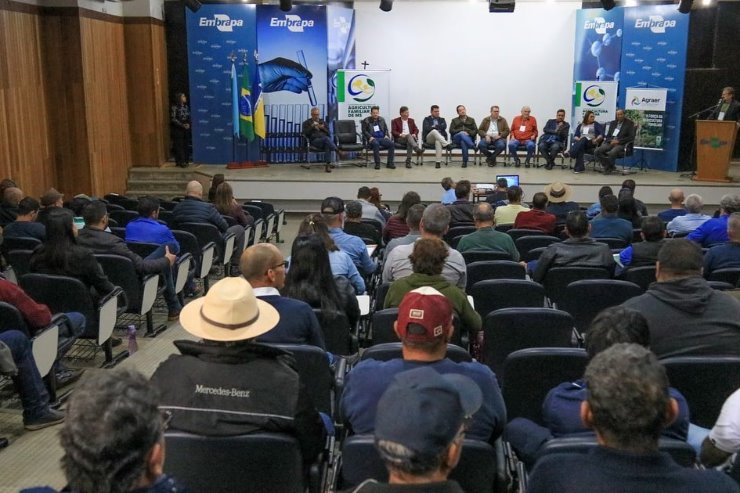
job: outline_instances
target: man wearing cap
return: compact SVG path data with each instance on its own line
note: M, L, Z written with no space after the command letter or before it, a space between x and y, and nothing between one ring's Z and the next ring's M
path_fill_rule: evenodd
M539 459L529 479L527 491L531 493L549 492L570 493L590 492L609 493L626 492L649 493L671 492L676 493L719 493L740 491L731 478L719 471L703 471L678 465L668 454L659 451L659 438L662 430L674 420L678 413L678 403L669 393L669 384L665 369L649 350L637 344L619 343L601 352L592 359L585 372L585 380L588 386L587 399L581 403L580 416L585 425L595 431L598 445L585 454L550 454Z
M572 194L572 188L567 184L559 182L555 182L545 186L544 191L548 199L549 204L546 208L547 212L556 216L556 222L564 223L569 212L579 210L579 205L575 202L569 200Z
M233 436L259 431L279 432L294 435L299 441L304 461L310 462L323 448L325 432L321 417L316 410L294 365L292 356L285 351L255 343L254 339L275 327L280 318L278 312L267 302L257 299L250 284L242 277L227 277L214 284L205 296L189 302L181 311L180 322L185 330L202 341L179 340L174 342L181 354L172 355L158 366L151 379L161 394L161 409L172 412L171 428L204 436Z
M399 245L386 256L382 274L382 282L390 282L411 275L414 271L409 257L413 251L414 244ZM437 238L441 239L448 230L451 216L447 207L441 204L432 204L425 208L419 227L421 234L420 238ZM467 279L467 269L464 259L459 251L448 247L449 254L445 262L442 275L445 279L465 290Z
M374 273L377 267L376 262L371 259L364 241L358 237L348 234L343 231L345 209L343 200L338 197L328 197L322 202L321 209L321 213L325 216L330 235L339 249L346 252L350 257L357 268L362 274L367 275Z
M36 220L45 225L48 216L53 209L63 207L63 194L58 191L54 188L50 188L40 199L40 204L42 208L39 212Z
M359 493L388 493L413 491L463 493L462 489L456 481L446 479L459 461L466 432L466 422L483 404L483 396L479 388L470 378L454 374L440 375L431 368L419 367L396 375L379 401L374 435L376 448L389 473L388 484L381 484L374 480L367 480L351 491Z
M258 342L275 343L305 344L314 345L325 350L325 344L320 324L310 305L303 301L281 296L279 290L284 288L286 275L286 262L280 250L274 245L270 243L260 243L251 246L243 252L240 261L241 273L253 288L254 293L257 298L268 303L277 311L280 318L275 327L259 337Z
M465 375L477 383L483 395L483 406L474 414L468 434L469 438L493 442L501 433L506 420L506 412L496 377L488 367L477 362L456 363L446 358L447 345L454 331L452 321L453 309L449 300L438 291L430 287L422 287L407 293L399 306L399 315L394 327L402 343L402 358L387 361L365 360L348 372L340 407L343 418L354 433L367 434L375 430L376 410L382 409L377 403L396 375L404 371L421 367L430 368L443 375L452 374Z

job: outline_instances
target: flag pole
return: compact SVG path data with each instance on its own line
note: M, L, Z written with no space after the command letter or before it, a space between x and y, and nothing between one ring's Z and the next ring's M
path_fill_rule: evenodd
M237 58L236 54L233 50L227 58L231 61L231 74L232 104L232 161L236 161L239 135L239 118L238 95L238 87L237 74L235 65Z

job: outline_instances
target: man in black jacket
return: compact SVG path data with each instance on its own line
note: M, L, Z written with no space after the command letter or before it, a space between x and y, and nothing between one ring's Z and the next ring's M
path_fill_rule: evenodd
M725 87L722 92L721 97L721 101L717 106L712 115L711 119L727 121L737 121L740 126L740 102L734 99L735 91L733 87Z
M105 204L101 201L94 201L84 207L82 212L86 227L79 231L77 239L78 244L90 249L95 253L119 255L130 259L138 275L149 274L159 274L163 276L165 285L164 297L168 307L168 320L172 321L177 319L182 307L175 292L172 269L177 257L171 253L168 246L164 245L164 255L153 255L157 258L148 257L144 259L128 248L124 240L112 233L106 231L108 224L108 215Z
M595 156L603 166L605 174L611 174L615 168L615 159L624 155L625 148L630 143L634 141L635 135L635 127L633 122L625 117L625 111L621 108L616 110L616 120L610 122L604 141L595 151Z
M209 223L217 227L223 237L229 233L233 233L235 236L233 253L231 259L232 272L238 272L239 266L239 258L241 250L243 246L245 231L244 227L237 225L229 227L226 221L217 210L214 205L203 200L203 185L197 181L193 180L188 183L186 189L186 195L184 199L176 205L172 212L173 218L176 223L181 224L186 222L205 223Z
M279 432L294 435L299 441L304 461L310 462L323 448L325 428L294 365L294 361L289 352L252 342L255 338L271 330L279 321L279 314L268 302L257 299L250 284L243 277L227 277L214 284L205 296L191 301L182 310L180 322L185 330L202 341L181 340L174 342L181 354L172 355L159 366L152 376L152 382L161 392L161 409L172 411L171 428L205 436L235 436L257 431Z

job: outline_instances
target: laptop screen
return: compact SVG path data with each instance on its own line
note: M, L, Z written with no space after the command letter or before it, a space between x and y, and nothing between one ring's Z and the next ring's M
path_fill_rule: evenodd
M497 183L499 179L506 179L507 183L507 187L515 186L519 186L519 175L497 175L496 178Z

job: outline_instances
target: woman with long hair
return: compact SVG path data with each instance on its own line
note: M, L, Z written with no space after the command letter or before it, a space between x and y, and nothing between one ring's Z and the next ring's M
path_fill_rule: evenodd
M91 250L78 245L76 239L77 229L73 221L73 214L70 210L62 208L53 208L47 216L46 227L46 241L33 252L30 261L30 272L65 276L77 278L89 288L93 288L93 296L101 298L113 290L114 286L103 272L102 268L95 258Z
M413 190L405 193L399 206L397 213L391 216L388 220L383 232L383 238L386 245L391 239L401 237L409 234L409 228L406 222L406 217L410 207L421 202L419 194Z
M376 206L387 222L390 217L391 213L387 205L380 202L382 195L378 187L370 187L370 196L368 199L369 202Z
M212 179L210 188L208 192L208 202L213 203L215 199L216 191L219 185L225 182L225 178L224 174L219 173L214 175Z
M581 173L585 171L584 156L586 152L592 152L600 144L603 139L604 128L600 123L596 122L594 112L589 110L584 113L582 122L576 128L571 145L570 150L566 154L575 159L574 173Z
M241 208L234 197L232 188L228 182L223 182L217 186L213 203L220 214L231 217L241 226L246 227L254 224L254 218Z
M178 92L175 96L175 101L170 110L170 124L172 132L172 146L173 152L177 166L185 168L188 166L189 151L189 144L191 128L191 118L190 109L187 103L187 97L183 92Z
M331 270L334 277L342 276L348 279L352 285L356 294L363 294L366 288L365 283L357 268L348 254L337 247L329 233L328 226L323 215L318 213L307 215L299 226L298 236L303 236L317 234L321 239L329 256Z
M636 202L634 198L631 194L626 193L620 195L619 200L618 217L629 221L632 225L633 229L641 228L641 222L642 218L639 214Z
M290 268L287 274L284 287L281 294L288 297L304 301L314 308L320 308L325 315L338 312L346 314L351 326L355 325L360 316L359 306L352 287L346 277L333 275L330 266L328 253L323 240L318 234L297 236L292 246Z

